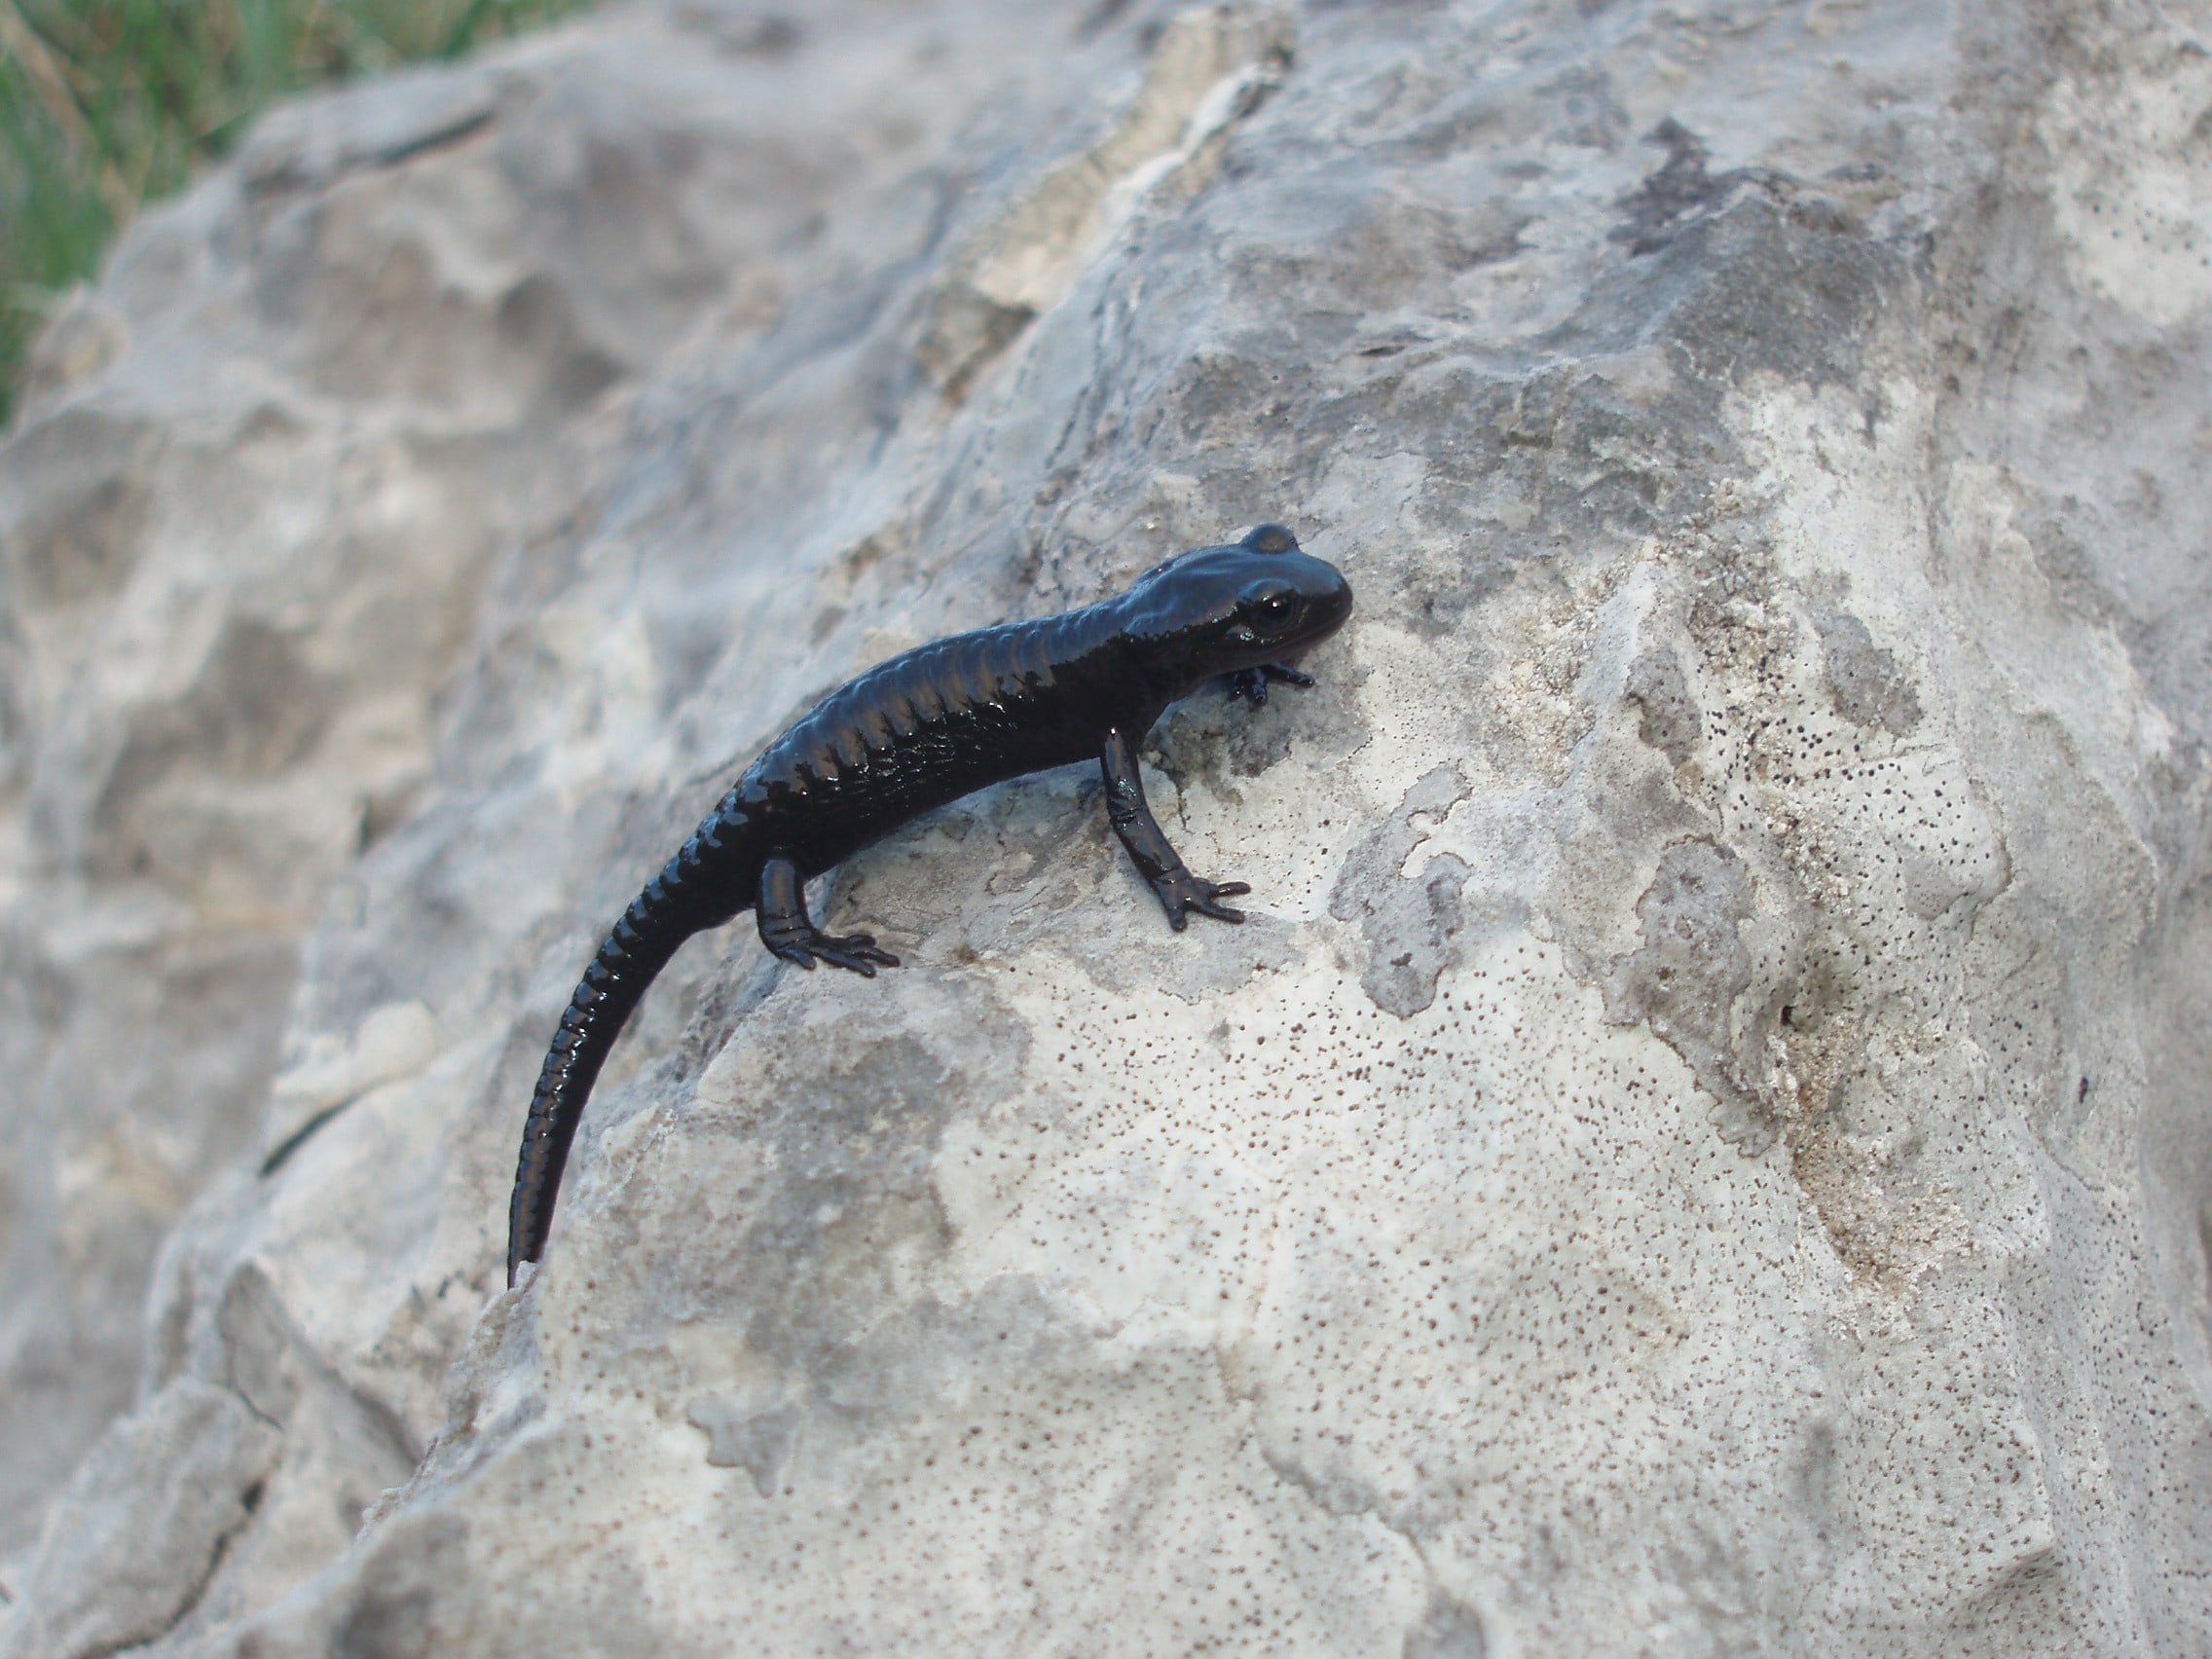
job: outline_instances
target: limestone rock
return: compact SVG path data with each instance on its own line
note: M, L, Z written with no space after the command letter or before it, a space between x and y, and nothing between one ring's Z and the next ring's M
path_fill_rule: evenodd
M2201 1654L2212 1616L2208 825L2212 484L2198 373L2212 326L2212 57L2179 13L2024 5L919 6L846 0L796 15L692 3L614 12L481 64L299 106L133 240L51 350L39 400L0 457L13 853L7 1457L18 1522L0 1652L181 1655L767 1653ZM934 634L1091 600L1169 552L1267 516L1348 571L1360 608L1305 694L1176 710L1147 755L1155 804L1195 869L1254 884L1252 921L1172 935L1112 843L1088 773L1025 779L929 817L849 863L816 906L906 959L879 979L779 972L740 925L689 946L647 1001L592 1103L542 1269L501 1290L504 1198L530 1078L596 938L747 757L829 685ZM149 1573L112 1611L87 1586L125 1544ZM137 1401L117 1382L156 1238ZM186 1446L202 1497L168 1501Z
M25 1584L24 1610L8 1631L8 1650L26 1659L111 1652L160 1637L198 1600L231 1538L243 1529L264 1493L263 1481L279 1449L280 1436L236 1393L182 1376L157 1394L143 1413L113 1425L84 1461L48 1515L45 1535Z
M43 1502L108 1421L170 1363L146 1359L142 1310L159 1243L211 1180L252 1176L316 1118L437 1052L428 1006L406 997L333 1035L285 1023L304 943L319 911L362 903L350 869L434 790L438 714L472 655L488 572L504 550L558 564L561 524L582 501L573 424L693 335L728 350L778 312L795 254L836 260L840 236L819 223L825 197L861 202L909 185L992 85L965 86L958 55L931 56L934 18L878 28L831 8L812 29L682 8L615 15L466 67L415 72L277 111L192 196L146 217L41 344L27 414L0 456L0 1056L13 1083L1 1105L0 1560L35 1540ZM923 226L903 194L876 219Z

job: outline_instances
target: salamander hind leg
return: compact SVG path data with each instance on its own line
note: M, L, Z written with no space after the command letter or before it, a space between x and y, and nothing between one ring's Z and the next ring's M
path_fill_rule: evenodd
M776 956L811 972L818 960L872 977L878 966L899 966L899 958L877 947L871 935L827 936L814 926L806 909L803 881L795 865L784 858L770 858L762 868L756 913L758 932L763 944Z

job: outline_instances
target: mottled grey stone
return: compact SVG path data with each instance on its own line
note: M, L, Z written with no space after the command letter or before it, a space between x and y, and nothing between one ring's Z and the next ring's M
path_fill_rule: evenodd
M1329 906L1339 921L1359 920L1371 953L1361 984L1377 1005L1404 1018L1428 1007L1434 999L1436 983L1450 958L1452 940L1462 922L1459 896L1470 869L1458 856L1445 852L1428 863L1418 881L1403 879L1402 865L1423 838L1424 829L1413 822L1418 816L1440 821L1467 793L1454 765L1437 766L1413 785L1394 815L1365 835L1342 865Z
M1738 927L1755 915L1756 898L1740 858L1708 840L1692 839L1671 844L1662 855L1652 882L1636 903L1644 943L1615 963L1605 985L1607 1018L1620 1024L1642 1020L1688 1063L1705 1088L1721 1104L1726 1136L1759 1152L1772 1142L1775 1125L1734 1060L1740 1050L1738 998L1752 984L1752 963Z
M1486 1659L1490 1651L1478 1614L1439 1592L1432 1597L1422 1621L1406 1632L1401 1659Z
M1875 645L1863 622L1847 612L1831 611L1815 616L1825 651L1827 680L1837 712L1861 725L1882 725L1898 736L1909 735L1919 722L1921 712L1919 698L1911 683L1900 676L1893 653Z
M1687 760L1695 747L1702 723L1679 662L1672 650L1650 650L1638 657L1630 668L1623 694L1639 704L1639 733L1642 741L1669 756L1677 764Z
M110 1426L49 1510L40 1543L19 1589L18 1616L0 1634L0 1651L10 1659L95 1659L160 1637L201 1596L231 1539L245 1528L263 1498L265 1480L282 1446L281 1435L236 1393L183 1377L156 1395L143 1412Z

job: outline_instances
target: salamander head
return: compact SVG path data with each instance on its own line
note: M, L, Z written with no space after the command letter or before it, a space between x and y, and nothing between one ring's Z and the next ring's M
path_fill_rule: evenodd
M1292 658L1335 632L1350 613L1350 586L1334 567L1301 551L1292 533L1278 524L1261 524L1233 543L1188 551L1151 570L1116 602L1124 634L1142 654L1147 672L1182 695L1212 677Z

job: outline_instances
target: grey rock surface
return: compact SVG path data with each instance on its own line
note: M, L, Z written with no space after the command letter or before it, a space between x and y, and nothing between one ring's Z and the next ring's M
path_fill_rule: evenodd
M700 3L620 9L491 59L286 110L186 201L148 219L43 346L34 401L1 454L7 929L0 1655L255 1655L812 1653L2201 1654L2212 1651L2212 424L2201 390L2212 314L2212 12L2082 4L1066 6L836 0L798 14ZM502 1291L503 1197L541 1046L599 933L750 755L825 688L907 644L1103 594L1167 552L1267 516L1348 570L1361 606L1306 694L1177 710L1148 755L1154 802L1195 868L1254 884L1252 921L1172 935L1107 836L1094 779L1054 773L971 797L853 860L817 903L906 958L879 979L778 972L740 926L690 945L647 1001L592 1104L544 1267Z
M244 1528L264 1493L264 1479L278 1456L281 1436L236 1392L182 1375L161 1390L142 1412L111 1427L49 1511L40 1548L23 1587L23 1609L8 1634L12 1651L27 1655L110 1653L164 1635L202 1596L230 1540Z

